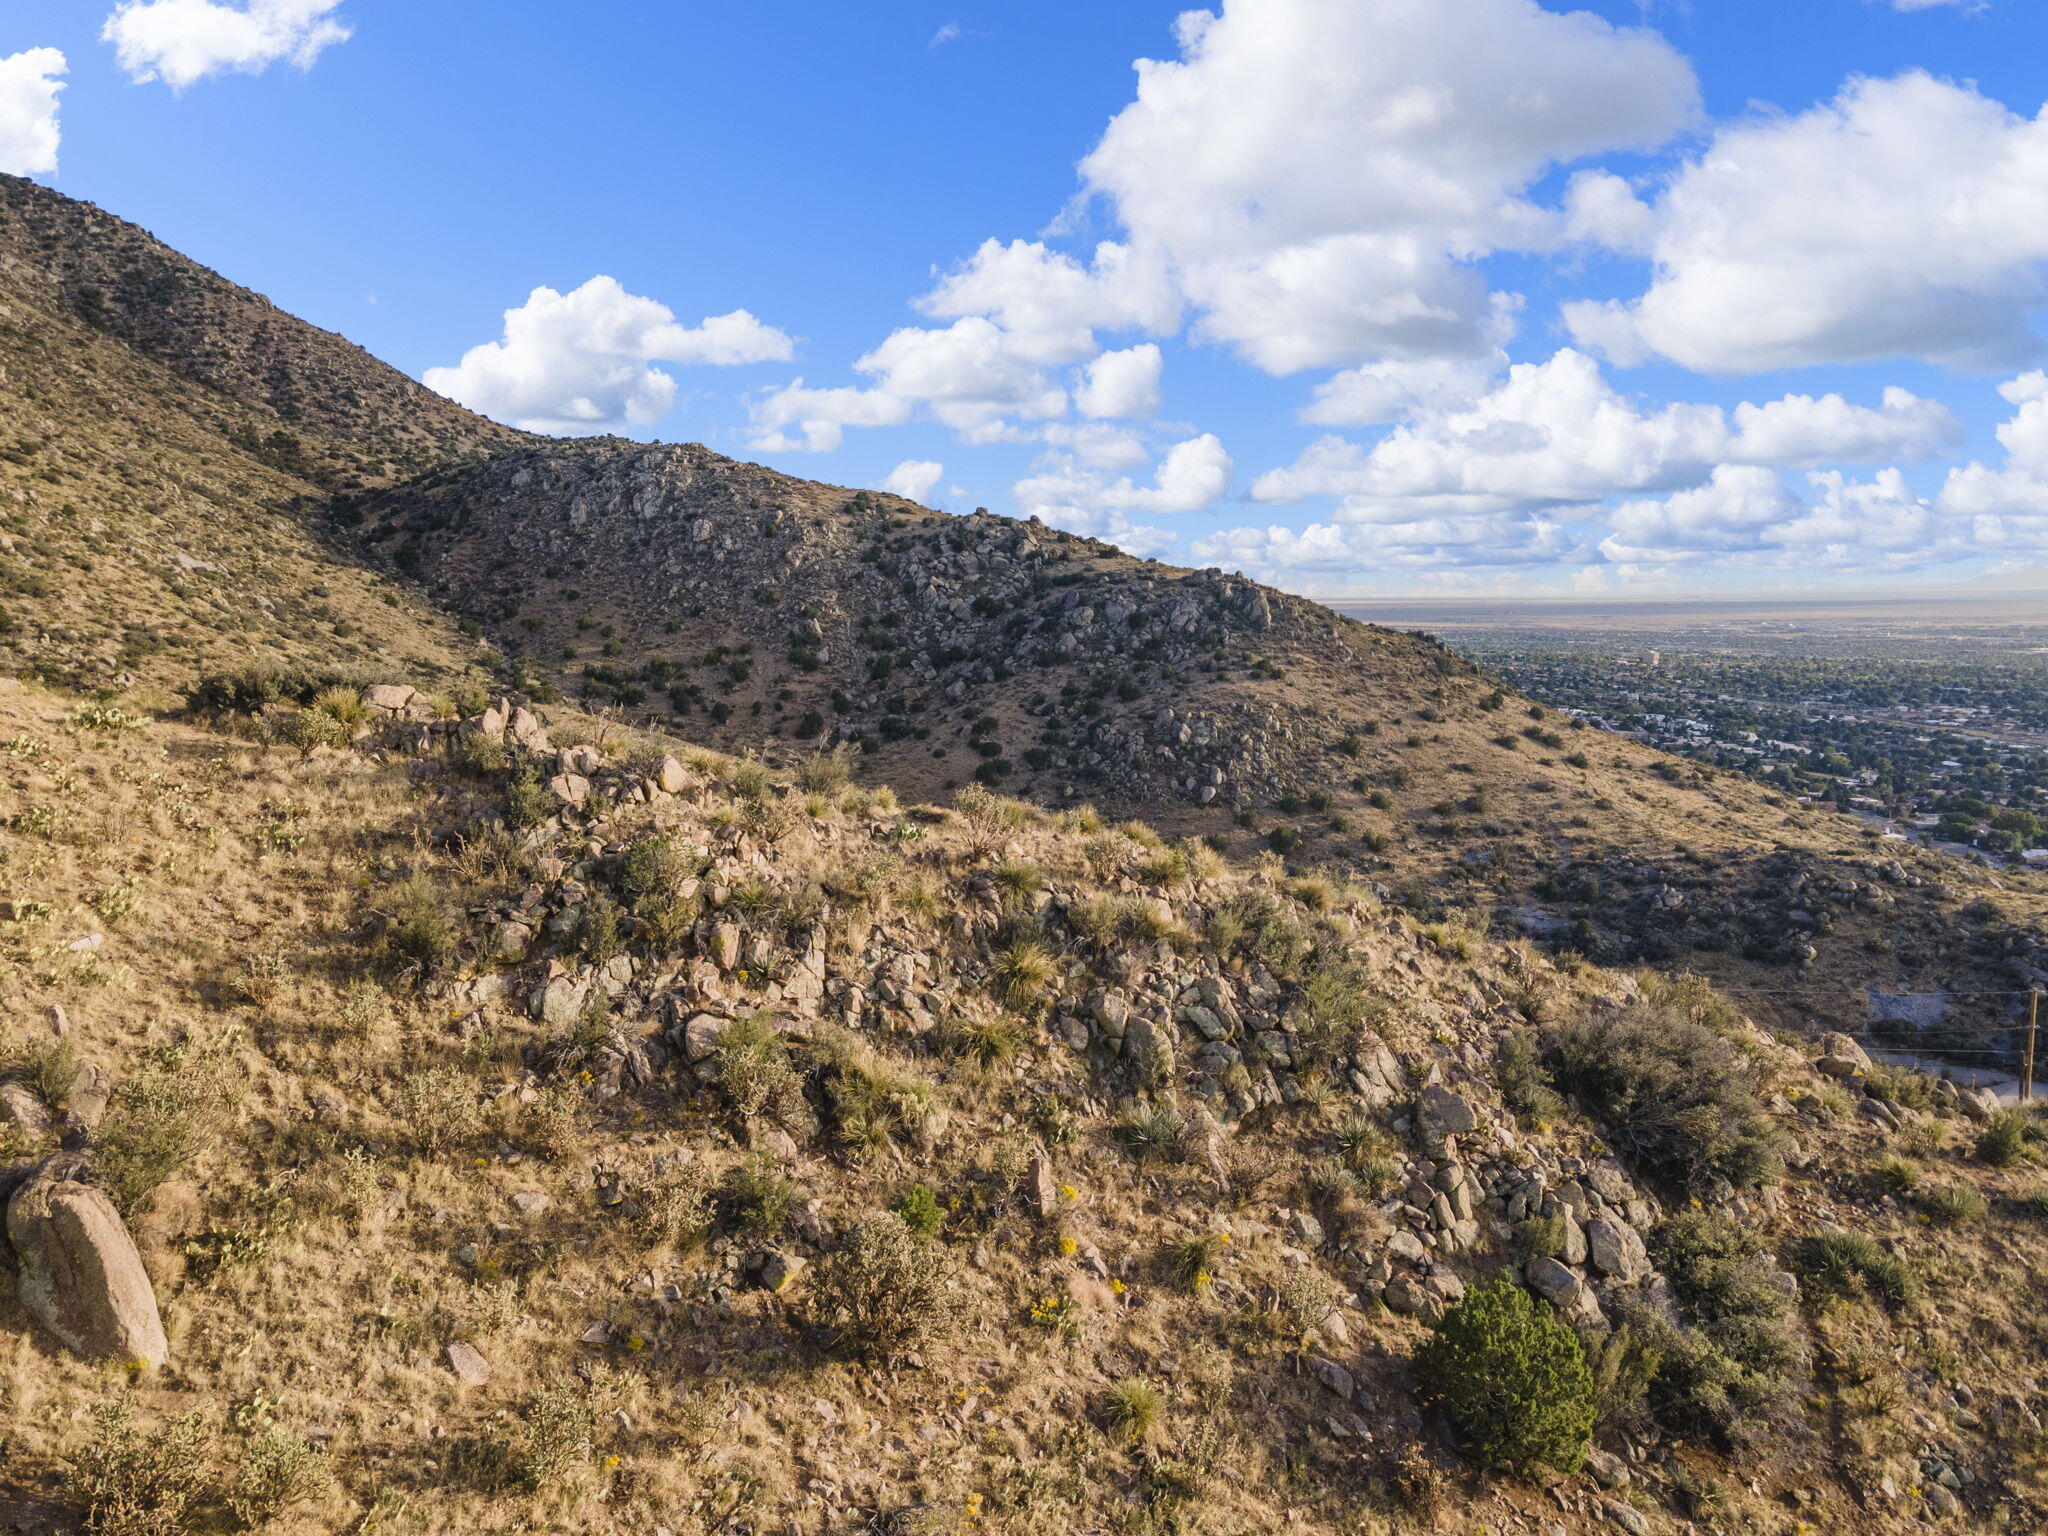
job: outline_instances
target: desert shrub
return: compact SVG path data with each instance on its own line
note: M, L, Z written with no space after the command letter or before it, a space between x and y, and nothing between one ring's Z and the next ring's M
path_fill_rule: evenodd
M1919 1186L1921 1175L1919 1167L1911 1161L1895 1156L1886 1156L1876 1165L1875 1172L1878 1182L1889 1192L1896 1195L1908 1195Z
M724 779L725 787L734 798L744 802L757 802L765 799L772 787L772 777L766 765L753 758L741 758L729 764Z
M991 970L992 986L1003 1002L1012 1008L1027 1009L1038 1003L1056 986L1059 976L1058 956L1048 945L1036 939L1020 938L1009 944L994 957Z
M1548 1040L1548 1063L1560 1088L1581 1095L1616 1147L1653 1172L1682 1184L1702 1184L1721 1178L1741 1188L1774 1182L1782 1174L1781 1133L1759 1100L1757 1064L1736 1043L1683 1008L1650 997L1614 1015L1588 1017L1560 1029Z
M934 1238L943 1224L945 1213L931 1187L923 1183L915 1183L889 1207L914 1234L922 1238Z
M189 1517L209 1486L208 1461L214 1437L195 1410L144 1431L135 1424L133 1402L120 1398L94 1409L94 1432L69 1465L69 1484L86 1511L86 1529L98 1536L177 1536L190 1529Z
M996 795L983 784L974 782L955 793L952 810L967 830L970 854L977 859L984 858L1018 831L1029 825L1034 813L1028 804Z
M625 951L625 942L621 910L618 903L598 892L590 896L578 909L572 936L573 946L591 965L601 967Z
M843 1140L855 1146L880 1147L895 1139L923 1140L935 1108L935 1095L930 1081L893 1065L870 1045L848 1032L824 1034L812 1048L820 1068L819 1079L826 1110L833 1128Z
M1956 1184L1930 1188L1919 1196L1920 1208L1930 1221L1940 1226L1957 1226L1980 1222L1987 1214L1988 1206L1984 1197L1968 1185Z
M757 1156L728 1169L718 1186L714 1202L720 1221L735 1233L758 1239L772 1238L785 1230L795 1199L795 1188L785 1173L769 1159Z
M359 691L350 687L338 686L322 690L312 699L309 708L326 715L346 727L360 726L368 717L368 708L363 702Z
M809 1325L826 1331L834 1346L867 1358L890 1359L927 1346L948 1331L956 1309L950 1256L944 1247L918 1239L902 1216L890 1211L868 1216L813 1269L805 1314Z
M1219 957L1238 953L1265 965L1277 978L1295 977L1309 950L1309 934L1269 893L1258 891L1241 894L1220 905L1208 920L1206 936Z
M516 828L529 828L537 826L548 820L555 812L555 805L538 770L529 763L521 763L513 770L506 783L504 791L504 812L507 823Z
M2008 1108L1993 1115L1977 1139L1975 1153L1980 1160L1996 1168L2008 1168L2026 1158L2027 1120L2024 1111Z
M986 1070L1013 1059L1024 1043L1024 1031L1014 1015L999 1013L984 1014L952 1012L941 1021L939 1032L942 1046L950 1052L970 1060Z
M450 958L457 944L456 930L445 911L434 883L426 874L414 874L396 888L384 937L387 951L397 961L426 971Z
M1494 1072L1501 1096L1525 1129L1561 1118L1566 1103L1555 1090L1550 1073L1543 1065L1541 1041L1535 1030L1516 1025L1504 1031L1495 1049Z
M1012 858L999 861L988 873L990 883L1009 905L1025 903L1045 889L1047 881L1044 871L1036 865L1021 859Z
M1178 1111L1167 1105L1141 1104L1130 1111L1115 1127L1116 1138L1130 1151L1142 1160L1176 1161L1185 1156L1187 1131L1185 1121Z
M134 1213L175 1172L190 1162L218 1131L224 1119L227 1102L225 1042L204 1046L183 1043L154 1050L116 1089L100 1130L93 1175L122 1210Z
M424 1154L441 1154L475 1144L484 1135L485 1123L474 1082L453 1068L440 1065L411 1074L400 1085L396 1109L415 1146Z
M735 1115L745 1121L764 1114L783 1124L793 1123L806 1112L801 1080L792 1065L780 1034L759 1014L733 1020L719 1037L717 1059L717 1086Z
M1847 1301L1866 1294L1894 1310L1914 1304L1924 1291L1921 1282L1903 1260L1888 1252L1867 1234L1842 1231L1814 1233L1800 1248L1796 1263L1811 1295Z
M681 1249L693 1245L705 1234L711 1219L711 1189L701 1160L693 1159L686 1163L659 1164L646 1182L634 1210L638 1231L648 1246Z
M1630 1318L1645 1347L1659 1356L1647 1393L1657 1417L1677 1432L1708 1434L1731 1446L1758 1441L1790 1417L1807 1365L1805 1346L1792 1323L1792 1295L1778 1282L1776 1262L1759 1236L1724 1217L1693 1210L1662 1224L1652 1240L1657 1260L1669 1278L1688 1321L1675 1326L1643 1309Z
M1387 1016L1388 1004L1368 989L1365 971L1355 963L1345 958L1324 958L1314 963L1302 984L1294 1020L1300 1049L1310 1062L1329 1062L1348 1054Z
M842 790L851 782L860 750L851 743L842 742L829 749L813 753L798 766L795 775L796 785L808 792L832 794Z
M346 744L350 736L349 728L329 714L308 707L291 715L276 723L276 739L307 756L320 747L339 747Z
M1124 1380L1106 1389L1096 1399L1096 1416L1105 1433L1114 1439L1129 1443L1137 1443L1150 1438L1162 1422L1164 1414L1164 1400L1156 1388L1139 1380Z
M325 1454L302 1437L267 1424L251 1433L223 1503L235 1525L252 1530L267 1526L295 1505L322 1497L332 1484Z
M1201 1292L1211 1284L1217 1266L1230 1242L1226 1234L1212 1232L1195 1234L1168 1243L1160 1250L1161 1269L1173 1283L1190 1292Z
M1589 1449L1596 1410L1595 1382L1578 1337L1554 1312L1507 1278L1473 1288L1441 1318L1416 1356L1415 1373L1429 1398L1446 1410L1468 1438L1478 1461L1526 1470L1540 1464L1568 1473L1578 1471Z

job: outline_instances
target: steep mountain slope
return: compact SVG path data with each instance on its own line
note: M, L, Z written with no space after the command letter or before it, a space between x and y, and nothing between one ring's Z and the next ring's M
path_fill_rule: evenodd
M1957 992L1951 1043L2006 1042L2021 988L2048 976L2048 880L2028 876L2001 890L1980 873L1876 843L1860 827L1626 742L1571 729L1426 638L1369 626L1221 572L1183 572L1046 528L995 517L950 518L898 499L805 482L694 447L538 440L485 422L98 211L20 180L0 180L0 538L0 661L79 686L186 687L201 675L251 664L453 683L500 664L489 634L536 693L559 688L643 722L675 722L724 748L787 754L833 736L861 742L870 774L922 797L977 779L1055 806L1086 798L1213 839L1236 857L1264 848L1370 880L1422 913L1475 912L1603 961L1697 966L1732 981L1786 990L1787 1015L1861 1021L1866 987Z
M909 793L938 795L975 778L1054 806L1083 796L1244 853L1261 846L1378 882L1420 910L1489 908L1501 922L1609 962L1680 963L1783 992L1787 1014L1863 1020L1867 989L1956 991L1948 1039L1976 1051L2014 1016L2024 987L2048 979L2048 880L2021 876L2002 889L1979 872L1879 841L1857 823L1573 723L1511 695L1432 639L1364 624L1224 573L1177 570L1049 529L996 517L950 518L891 497L813 484L694 448L600 441L539 445L339 503L369 547L417 574L437 598L484 621L530 676L643 719L671 719L733 750L785 751L837 736L862 742L873 774Z
M49 313L70 316L240 409L215 415L214 427L287 471L331 486L349 486L422 470L461 457L514 446L526 435L474 415L390 368L343 338L311 326L172 250L132 224L21 178L0 174L0 282L20 300Z
M314 711L364 719L351 746L281 753L252 721L146 720L0 686L0 863L11 879L0 939L0 1197L57 1155L132 1231L169 1344L160 1369L81 1361L54 1342L13 1263L0 1263L0 1528L110 1531L892 1533L1534 1533L2035 1530L2048 1515L2041 1450L2043 1318L2011 1300L2048 1262L2039 1132L1927 1078L1870 1067L1851 1041L1787 1048L1701 988L1628 978L1410 918L1359 888L969 792L943 811L846 785L829 757L775 775L563 711L430 719L396 686ZM1434 1327L1510 1269L1528 1282L1517 1338L1545 1340L1563 1380L1516 1354L1498 1385L1579 1405L1529 1476L1500 1472L1435 1394L1472 1376L1428 1363Z
M330 536L320 483L352 484L518 437L463 413L347 344L281 314L117 220L16 178L0 176L0 665L85 687L179 688L203 673L256 664L348 673L397 663L421 678L460 679L483 659L477 643L408 586L370 568Z

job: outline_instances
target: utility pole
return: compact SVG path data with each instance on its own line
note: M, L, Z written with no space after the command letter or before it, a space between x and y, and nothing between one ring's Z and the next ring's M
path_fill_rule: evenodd
M2039 1016L2040 990L2037 985L2029 990L2029 1017L2022 1099L2028 1101L2032 1100Z

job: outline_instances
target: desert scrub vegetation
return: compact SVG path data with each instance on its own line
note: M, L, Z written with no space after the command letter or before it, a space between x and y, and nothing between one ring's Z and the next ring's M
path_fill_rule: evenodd
M230 1091L229 1075L238 1037L231 1033L212 1040L183 1042L157 1047L115 1090L99 1133L94 1177L124 1211L139 1211L162 1184L188 1165L218 1132L226 1116Z
M886 1210L864 1217L812 1270L804 1313L809 1326L820 1331L831 1346L869 1359L892 1360L929 1347L950 1331L957 1311L952 1259L944 1246L915 1232L901 1214Z
M1444 1314L1416 1355L1416 1373L1428 1397L1445 1410L1469 1439L1475 1458L1485 1465L1502 1464L1524 1472L1546 1465L1566 1474L1579 1470L1590 1447L1596 1412L1595 1381L1578 1337L1558 1316L1509 1279L1473 1288Z
M1646 1307L1630 1308L1626 1321L1654 1364L1646 1382L1649 1410L1663 1425L1683 1435L1706 1437L1730 1447L1759 1443L1791 1422L1808 1367L1807 1349L1795 1323L1792 1291L1762 1236L1720 1215L1689 1210L1668 1220L1653 1235L1653 1248L1681 1306L1683 1322L1674 1323Z
M1720 1179L1740 1189L1773 1183L1782 1175L1782 1131L1760 1101L1762 1074L1754 1054L1709 1020L1720 1014L1669 992L1653 992L1616 1013L1591 1013L1552 1032L1546 1040L1546 1063L1559 1088L1580 1095L1615 1147L1655 1175L1689 1187Z

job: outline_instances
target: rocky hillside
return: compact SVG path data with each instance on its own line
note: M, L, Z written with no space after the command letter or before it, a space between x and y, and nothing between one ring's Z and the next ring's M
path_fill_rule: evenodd
M1781 1042L1702 986L1564 965L1453 923L1420 923L1357 885L967 788L947 807L907 807L820 754L785 775L572 713L494 704L461 718L396 685L197 724L19 686L1 690L0 1181L14 1261L0 1265L0 1529L109 1531L1124 1532L1545 1532L2036 1530L2047 1515L2038 1316L2011 1301L2048 1266L2040 1127L1927 1077L1873 1067L1856 1041Z
M954 519L893 498L797 480L703 450L602 441L542 445L337 503L369 555L416 574L435 599L484 622L533 687L774 758L834 740L858 742L869 773L918 796L979 781L1054 807L1086 796L1243 855L1265 848L1367 881L1425 914L1483 908L1504 926L1610 963L1684 964L1785 995L1789 1010L1847 1023L1868 1017L1868 989L1957 992L1940 1038L1972 1052L2004 1040L2024 988L2048 980L2048 880L2022 875L2006 885L1925 853L1886 846L1855 822L1566 720L1511 694L1427 637L1384 630L1217 571L1181 571L1037 525L980 514Z
M256 692L308 699L324 682L400 671L448 689L489 680L776 760L836 739L860 745L865 775L921 799L976 781L1056 808L1086 798L1245 859L1263 850L1363 881L1417 915L1487 921L1599 961L1689 967L1780 997L1784 1017L1863 1022L1869 990L1953 993L1946 1043L1981 1052L2008 1043L2022 989L2048 976L2048 879L2008 881L1879 844L1856 824L1565 721L1505 691L1427 638L1376 629L1231 576L1176 570L1029 523L944 516L896 499L804 482L696 448L536 440L478 419L104 214L22 181L3 181L0 205L0 664L70 686L135 689L159 703L207 678L257 665Z
M0 289L43 312L71 317L206 391L216 406L215 431L288 473L339 488L360 485L518 444L525 435L475 416L404 376L339 336L319 330L172 250L132 224L24 179L0 174Z
M161 701L205 675L247 666L342 675L401 662L413 676L456 682L489 659L457 621L332 537L321 482L352 483L414 464L416 454L501 442L513 436L461 413L350 346L287 317L108 216L28 183L0 175L0 668L86 688L136 689ZM280 414L288 379L323 403L310 416ZM128 295L87 303L87 293ZM352 392L360 413L340 408Z

